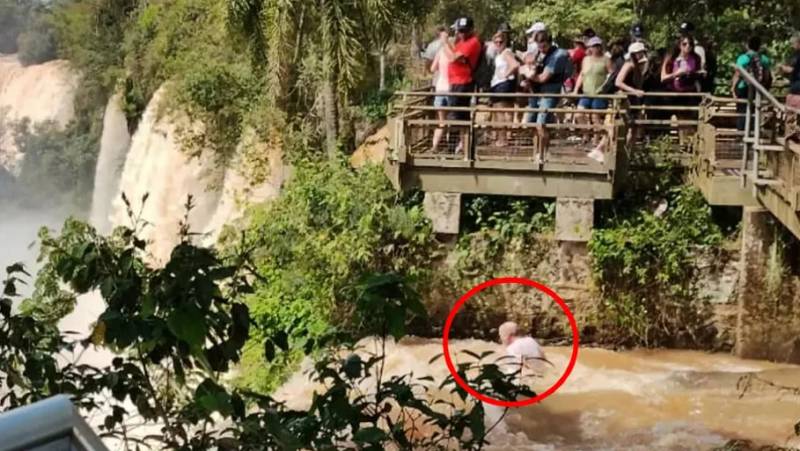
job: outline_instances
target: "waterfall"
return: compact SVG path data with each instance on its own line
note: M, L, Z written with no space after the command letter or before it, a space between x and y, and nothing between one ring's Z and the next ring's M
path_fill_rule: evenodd
M74 101L80 75L71 69L68 62L60 60L25 67L20 64L15 55L0 55L0 164L11 171L17 166L21 157L14 146L12 127L3 127L3 121L15 122L25 118L34 123L53 121L63 127L74 117Z
M179 242L180 225L186 213L184 206L189 195L193 196L194 206L188 217L191 231L202 231L213 214L220 198L220 191L213 188L222 184L223 171L216 169L211 152L203 152L199 157L191 158L181 150L178 133L179 122L188 121L175 115L159 116L161 104L165 91L163 87L158 90L149 103L134 135L121 174L118 188L111 207L111 226L132 225L132 220L122 198L123 193L129 201L133 215L143 221L140 236L149 242L152 260L157 264L165 262L174 246Z
M131 140L126 117L120 106L121 98L118 93L110 99L106 108L103 121L103 127L100 145L100 151L95 172L94 186L90 217L90 221L102 234L110 231L110 215L113 198L118 193L118 186L122 170Z

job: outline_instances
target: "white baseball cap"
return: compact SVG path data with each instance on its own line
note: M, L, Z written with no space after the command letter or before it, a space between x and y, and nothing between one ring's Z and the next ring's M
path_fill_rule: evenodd
M646 50L644 43L640 42L635 42L631 44L630 45L628 49L628 53L631 54L643 52L647 51Z
M587 47L598 46L602 46L603 44L603 40L599 37L595 36L591 38L586 42Z
M547 26L542 22L536 22L532 24L532 25L526 32L526 34L530 34L547 31Z

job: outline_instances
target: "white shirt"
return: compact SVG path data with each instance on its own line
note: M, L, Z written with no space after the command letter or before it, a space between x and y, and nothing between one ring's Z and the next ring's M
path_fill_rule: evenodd
M504 51L496 55L494 59L494 73L491 82L492 87L496 86L506 81L515 79L513 75L514 74L506 75L509 68L507 54L513 56L511 49L506 48Z
M542 373L545 368L545 363L542 359L546 358L543 350L536 340L528 336L515 338L506 348L507 355L514 357L514 360L509 359L509 363L512 371L516 371L520 370L520 363L524 364L525 367L533 369L535 373Z
M700 58L701 62L700 67L700 71L705 71L706 69L706 53L705 49L701 46L696 44L695 48L695 52Z

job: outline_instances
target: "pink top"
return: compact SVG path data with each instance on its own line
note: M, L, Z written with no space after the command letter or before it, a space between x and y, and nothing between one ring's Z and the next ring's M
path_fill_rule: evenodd
M691 76L699 70L699 62L697 57L690 55L689 59L682 56L679 56L673 61L672 68L673 73L683 68L685 71L684 75L677 77L673 80L673 89L678 92L691 92L697 90L696 79Z

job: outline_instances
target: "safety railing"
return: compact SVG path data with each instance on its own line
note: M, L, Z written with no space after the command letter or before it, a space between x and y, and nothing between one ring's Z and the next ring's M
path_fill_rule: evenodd
M394 111L395 118L402 122L397 139L407 157L420 164L426 160L458 162L487 162L496 161L517 162L528 167L539 166L543 169L597 172L613 169L618 143L624 123L625 99L621 96L595 96L608 104L603 110L584 110L576 108L578 98L583 96L570 95L463 93L452 93L442 97L438 93L424 92L402 92L397 94L406 99L424 99L420 101L407 101ZM594 148L603 149L604 160L600 163L586 156ZM539 107L540 99L549 99L546 107ZM542 124L536 124L536 118L548 119ZM467 106L450 106L454 104Z
M703 113L703 104L707 96L701 93L649 92L640 97L629 97L628 108L633 141L631 151L646 150L652 142L667 140L675 151L673 157L688 158L694 150L695 140Z
M734 68L748 85L748 94L745 111L743 145L744 150L741 161L742 181L743 187L749 179L753 184L755 194L759 188L767 187L788 202L794 211L800 211L800 149L790 143L791 137L787 137L787 124L795 123L800 115L800 110L788 107L777 98L746 70L735 65Z

